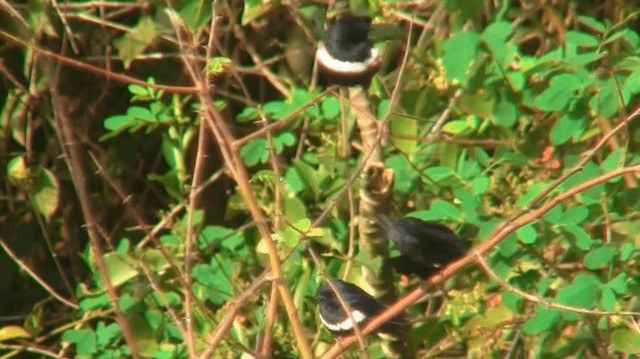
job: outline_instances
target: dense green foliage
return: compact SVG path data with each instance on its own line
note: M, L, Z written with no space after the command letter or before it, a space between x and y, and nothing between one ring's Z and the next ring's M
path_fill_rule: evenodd
M295 4L275 1L217 2L165 2L19 3L0 9L2 83L0 242L0 354L110 358L131 356L131 340L142 357L177 358L203 353L218 334L224 335L214 348L214 357L248 357L269 347L274 358L300 357L300 345L285 309L271 310L277 294L264 272L274 259L253 207L265 213L288 289L313 352L320 357L335 341L319 322L315 293L326 273L368 287L360 268L381 269L382 258L368 258L358 251L356 202L364 176L358 172L365 157L358 126L343 92L326 87L313 71L313 51L331 10L317 2ZM488 265L468 264L405 311L413 324L409 349L417 357L493 357L590 358L623 357L640 351L640 190L638 186L640 83L640 6L631 1L596 5L589 1L470 1L414 2L382 1L351 2L351 9L368 13L387 35L372 39L385 53L385 63L367 91L372 111L388 129L388 139L381 142L384 164L394 172L391 213L444 222L476 247L488 241L502 222L515 221L588 181L599 181L526 222L482 255ZM239 183L238 168L203 113L219 113L250 176L251 202ZM365 349L373 359L385 357L383 340L372 334ZM394 277L400 297L419 285L417 279ZM210 104L196 90L205 86L204 75L210 82ZM346 355L362 355L358 343ZM129 339L122 325L122 318L131 328ZM622 175L598 180L615 170ZM94 66L82 68L69 58ZM229 329L218 333L230 317Z

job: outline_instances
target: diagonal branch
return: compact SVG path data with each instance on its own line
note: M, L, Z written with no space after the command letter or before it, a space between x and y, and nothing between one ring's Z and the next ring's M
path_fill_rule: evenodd
M609 172L578 185L555 197L529 213L514 220L508 220L496 228L493 233L489 235L487 240L471 251L464 257L444 268L441 272L427 280L420 286L402 298L368 323L361 329L364 335L371 333L393 317L397 316L424 296L429 288L443 281L452 276L465 266L476 261L478 257L483 255L493 248L501 241L519 228L536 220L557 205L568 199L599 184L607 182L614 178L627 174L640 172L640 163L631 166L625 167ZM327 350L320 359L331 359L337 357L357 341L355 335L347 337Z

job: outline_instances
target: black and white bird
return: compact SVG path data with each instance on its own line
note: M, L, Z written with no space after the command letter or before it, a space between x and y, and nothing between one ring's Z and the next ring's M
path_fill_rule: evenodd
M415 274L424 278L436 273L443 267L463 256L467 250L467 244L454 232L449 228L439 223L409 217L392 220L383 215L378 215L377 219L388 239L394 243L401 255L400 257L391 258L390 263L399 272L403 274Z
M348 315L337 296L327 282L323 283L317 293L319 304L320 319L323 325L332 332L339 334L345 334L354 331L354 322L360 327L366 324L368 320L385 310L387 306L373 297L356 285L337 279L330 279L337 292L342 300L351 311L351 316ZM403 316L399 316L392 319L381 326L377 331L381 333L393 335L400 335L409 328L409 323Z
M320 45L316 52L316 58L319 68L328 81L339 85L350 86L361 85L368 86L374 73L378 71L382 63L380 52L369 39L369 32L371 19L367 17L360 17L352 15L344 15L338 19L336 23L330 25L326 33L324 45Z

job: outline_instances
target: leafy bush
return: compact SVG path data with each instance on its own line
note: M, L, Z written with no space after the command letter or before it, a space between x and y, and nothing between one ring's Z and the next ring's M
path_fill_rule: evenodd
M373 39L386 52L384 68L374 79L364 101L355 91L326 86L313 70L313 52L326 20L339 11L314 4L248 1L243 4L185 1L173 4L107 2L98 8L81 2L5 5L12 15L2 27L2 162L1 271L7 275L0 285L0 350L9 356L27 353L35 357L245 357L271 354L274 358L351 355L437 357L622 357L640 352L640 236L639 145L640 41L637 3L620 1L614 6L561 0L551 3L446 1L439 3L373 1L366 11L387 37ZM474 244L470 254L421 286L418 279L391 273L384 262L388 245L366 218L373 209L445 223ZM315 292L326 275L345 278L384 298L393 311L404 311L413 324L410 336L397 341L349 336L336 343L319 321ZM373 190L381 183L389 185L389 197ZM353 4L352 10L365 12L363 3ZM373 331L374 323L362 328L365 334Z

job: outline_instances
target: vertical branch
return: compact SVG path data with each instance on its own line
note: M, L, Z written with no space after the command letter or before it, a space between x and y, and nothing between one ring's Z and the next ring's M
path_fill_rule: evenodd
M369 156L363 170L364 176L359 195L360 196L359 211L360 219L358 223L359 239L359 247L369 259L380 258L386 259L388 255L388 241L379 227L369 218L374 218L375 214L383 211L383 207L389 202L393 180L393 171L385 168L382 162L382 151L379 143L378 124L370 108L368 99L363 89L359 88L349 88L349 97L359 130L363 146L363 152ZM365 266L362 270L366 281L374 289L376 297L383 297L387 299L393 298L395 289L393 282L393 273L389 266L383 266L376 272Z
M277 247L271 235L271 231L267 224L267 220L258 205L250 185L250 177L239 153L240 147L236 143L224 117L217 108L212 105L213 101L209 92L211 85L208 78L203 78L201 69L197 67L185 56L181 56L191 82L198 88L197 95L202 108L202 119L208 129L212 131L215 140L219 147L224 163L231 176L238 185L238 189L257 228L267 248L269 259L269 266L272 272L274 281L287 314L302 358L312 358L313 354L297 311L290 288L286 284ZM176 33L180 33L175 21ZM211 36L215 36L213 30Z
M345 189L347 192L347 197L349 214L348 231L348 238L347 261L343 275L343 279L347 278L353 265L355 252L355 233L356 219L354 196L352 186L348 185ZM349 143L349 130L347 124L348 119L346 110L347 108L345 98L348 97L348 90L341 86L339 90L340 91L341 127L341 143L340 154L345 163L348 164L348 160L351 154ZM351 177L351 173L349 166L345 164L345 175L347 178Z
M59 94L59 81L61 65L57 69L51 92L57 130L56 134L65 155L65 161L69 169L85 221L86 227L90 242L91 248L95 255L95 263L115 312L116 320L120 327L125 341L130 349L133 358L138 358L137 347L134 334L125 316L122 312L119 305L119 296L109 277L104 259L104 255L96 226L97 220L90 201L91 197L86 176L87 170L81 155L81 147L74 135L71 120L72 116L67 112L70 107L65 101L70 101L70 99Z
M192 290L193 278L191 274L192 268L192 260L194 256L195 241L194 234L194 213L199 205L199 192L195 190L198 188L205 177L204 168L206 153L206 137L207 127L204 121L200 121L199 131L194 170L189 197L189 203L187 217L187 229L185 250L184 275L185 303L185 312L186 340L191 359L196 357L192 304L194 300Z
M278 301L278 290L276 285L272 283L267 310L265 330L261 342L259 346L259 350L260 354L266 358L270 356L272 350L273 330L273 326L277 317Z

